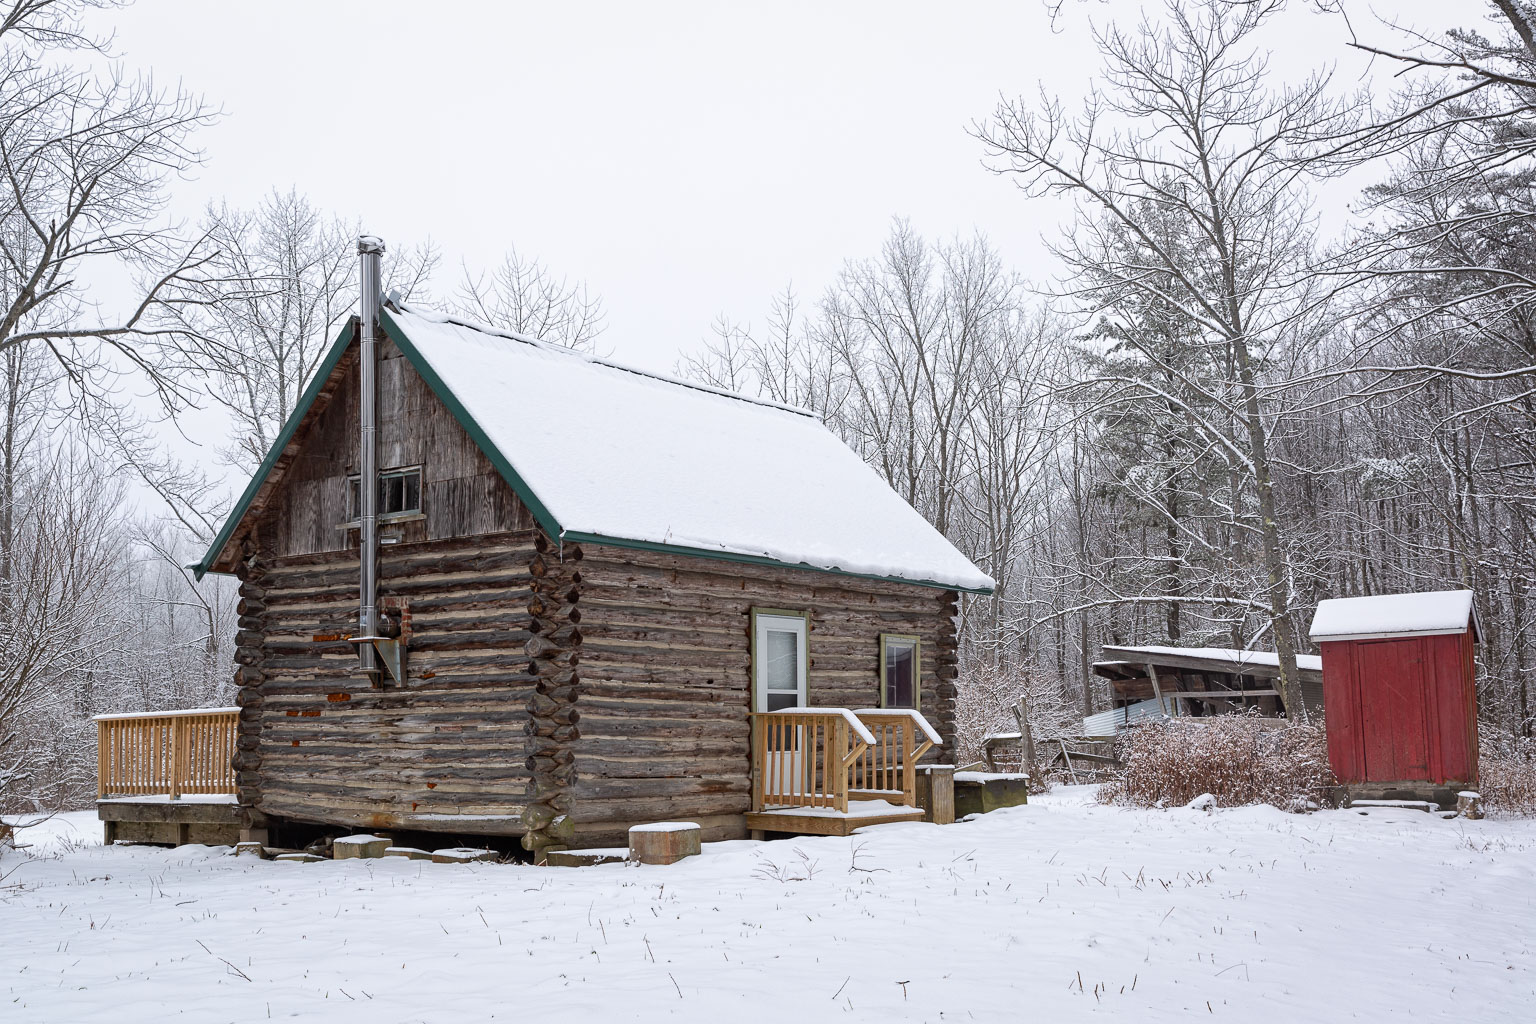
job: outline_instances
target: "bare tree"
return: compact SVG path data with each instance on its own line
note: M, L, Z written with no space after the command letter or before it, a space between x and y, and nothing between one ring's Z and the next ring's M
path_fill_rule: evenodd
M1181 391L1172 392L1143 375L1112 379L1114 403L1157 402L1198 423L1207 442L1220 448L1247 480L1254 506L1231 510L1258 538L1272 639L1280 658L1280 687L1291 714L1304 719L1296 670L1290 575L1270 447L1277 389L1266 371L1313 329L1321 300L1311 276L1314 242L1304 185L1307 174L1319 170L1316 139L1343 133L1355 111L1352 102L1331 99L1328 75L1316 74L1298 86L1276 90L1268 83L1265 57L1254 49L1253 37L1281 4L1174 4L1168 4L1164 26L1145 21L1129 33L1113 27L1096 33L1106 85L1077 118L1068 118L1057 103L1003 102L991 123L977 128L999 172L1015 176L1030 195L1069 195L1082 213L1076 232L1055 249L1074 277L1061 291L1089 313L1113 317L1126 302L1153 299L1175 310L1206 345L1220 346L1231 372L1216 378L1179 372ZM1170 218L1182 225L1177 246L1153 224ZM1201 405L1220 411L1214 420Z
M41 749L56 748L57 730L72 716L70 682L101 667L127 630L113 613L124 555L120 533L112 528L123 491L77 452L66 450L32 466L12 516L16 538L9 577L0 583L0 749L0 802L8 810L23 802L38 810L46 800L43 787L49 784L47 765L39 763Z
M43 349L51 355L77 396L100 397L110 391L110 379L122 370L140 371L167 409L179 406L187 398L177 372L181 345L189 339L177 309L205 301L200 291L210 253L200 238L189 244L155 222L168 202L167 184L201 162L190 137L215 116L203 101L180 89L164 89L148 78L133 78L117 68L105 77L54 63L31 42L55 40L82 3L13 5L0 36L7 44L0 58L0 314L0 352L15 348ZM137 297L120 316L102 309L87 296L83 283L109 268L125 269L137 280Z
M218 251L218 262L231 286L218 302L201 308L198 334L206 339L199 348L208 393L233 416L232 446L221 454L228 462L250 471L262 460L329 346L332 334L356 301L350 233L339 219L322 215L292 188L286 193L274 191L253 210L236 209L226 202L208 208L203 227Z
M251 210L224 202L208 206L202 230L215 248L216 288L201 287L217 301L190 306L185 313L189 335L195 339L193 371L207 392L232 418L230 444L220 454L230 464L250 472L258 465L293 412L339 328L357 305L354 241L359 227L316 209L294 188L272 192ZM405 299L423 291L439 259L431 241L390 254L386 285Z
M484 323L579 350L591 352L604 327L605 315L601 298L591 293L585 283L558 276L539 260L525 256L513 248L506 253L501 262L488 272L473 273L466 264L454 304L459 311Z

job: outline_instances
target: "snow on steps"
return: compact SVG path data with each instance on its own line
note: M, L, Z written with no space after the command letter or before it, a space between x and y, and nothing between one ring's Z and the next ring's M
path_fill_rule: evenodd
M1355 809L1388 808L1416 810L1426 812L1431 812L1439 809L1437 805L1427 801L1414 800L1364 799L1359 799L1350 801L1350 806Z

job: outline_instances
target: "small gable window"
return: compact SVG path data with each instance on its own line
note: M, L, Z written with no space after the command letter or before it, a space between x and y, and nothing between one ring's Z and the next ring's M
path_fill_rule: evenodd
M919 705L920 667L920 638L912 635L880 634L880 669L881 683L880 706L884 708L906 708L917 709Z
M379 517L403 517L421 513L421 467L409 467L379 472L379 493L377 511ZM349 518L354 522L360 521L360 476L354 475L349 478Z

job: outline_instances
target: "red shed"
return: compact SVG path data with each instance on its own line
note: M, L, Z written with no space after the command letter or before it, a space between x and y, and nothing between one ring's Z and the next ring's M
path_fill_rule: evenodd
M1327 743L1333 771L1354 795L1390 798L1428 798L1454 803L1455 790L1476 784L1478 755L1473 649L1479 635L1471 590L1325 600L1319 604L1309 635L1321 646Z

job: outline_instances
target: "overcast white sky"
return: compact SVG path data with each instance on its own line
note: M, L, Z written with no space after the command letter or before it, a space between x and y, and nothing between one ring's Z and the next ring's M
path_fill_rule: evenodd
M209 158L198 177L178 187L178 211L190 219L211 197L251 206L273 187L295 186L319 206L355 218L396 248L430 237L443 247L448 279L460 258L488 264L511 243L600 292L610 314L605 342L621 360L665 370L703 338L717 312L759 321L772 293L792 279L807 301L817 296L847 258L873 254L898 214L930 236L983 230L1024 273L1041 280L1052 273L1038 239L1055 233L1061 210L1023 198L1008 181L989 174L966 125L989 115L1001 93L1083 93L1097 64L1087 34L1089 19L1136 18L1137 0L1069 4L1054 31L1038 0L978 3L513 3L142 0L112 17L124 63L202 92L228 115L200 138ZM1351 82L1363 64L1347 53L1342 22L1308 13L1300 4L1273 36L1279 65L1290 72L1340 60ZM1385 7L1443 14L1446 5L1417 0Z

